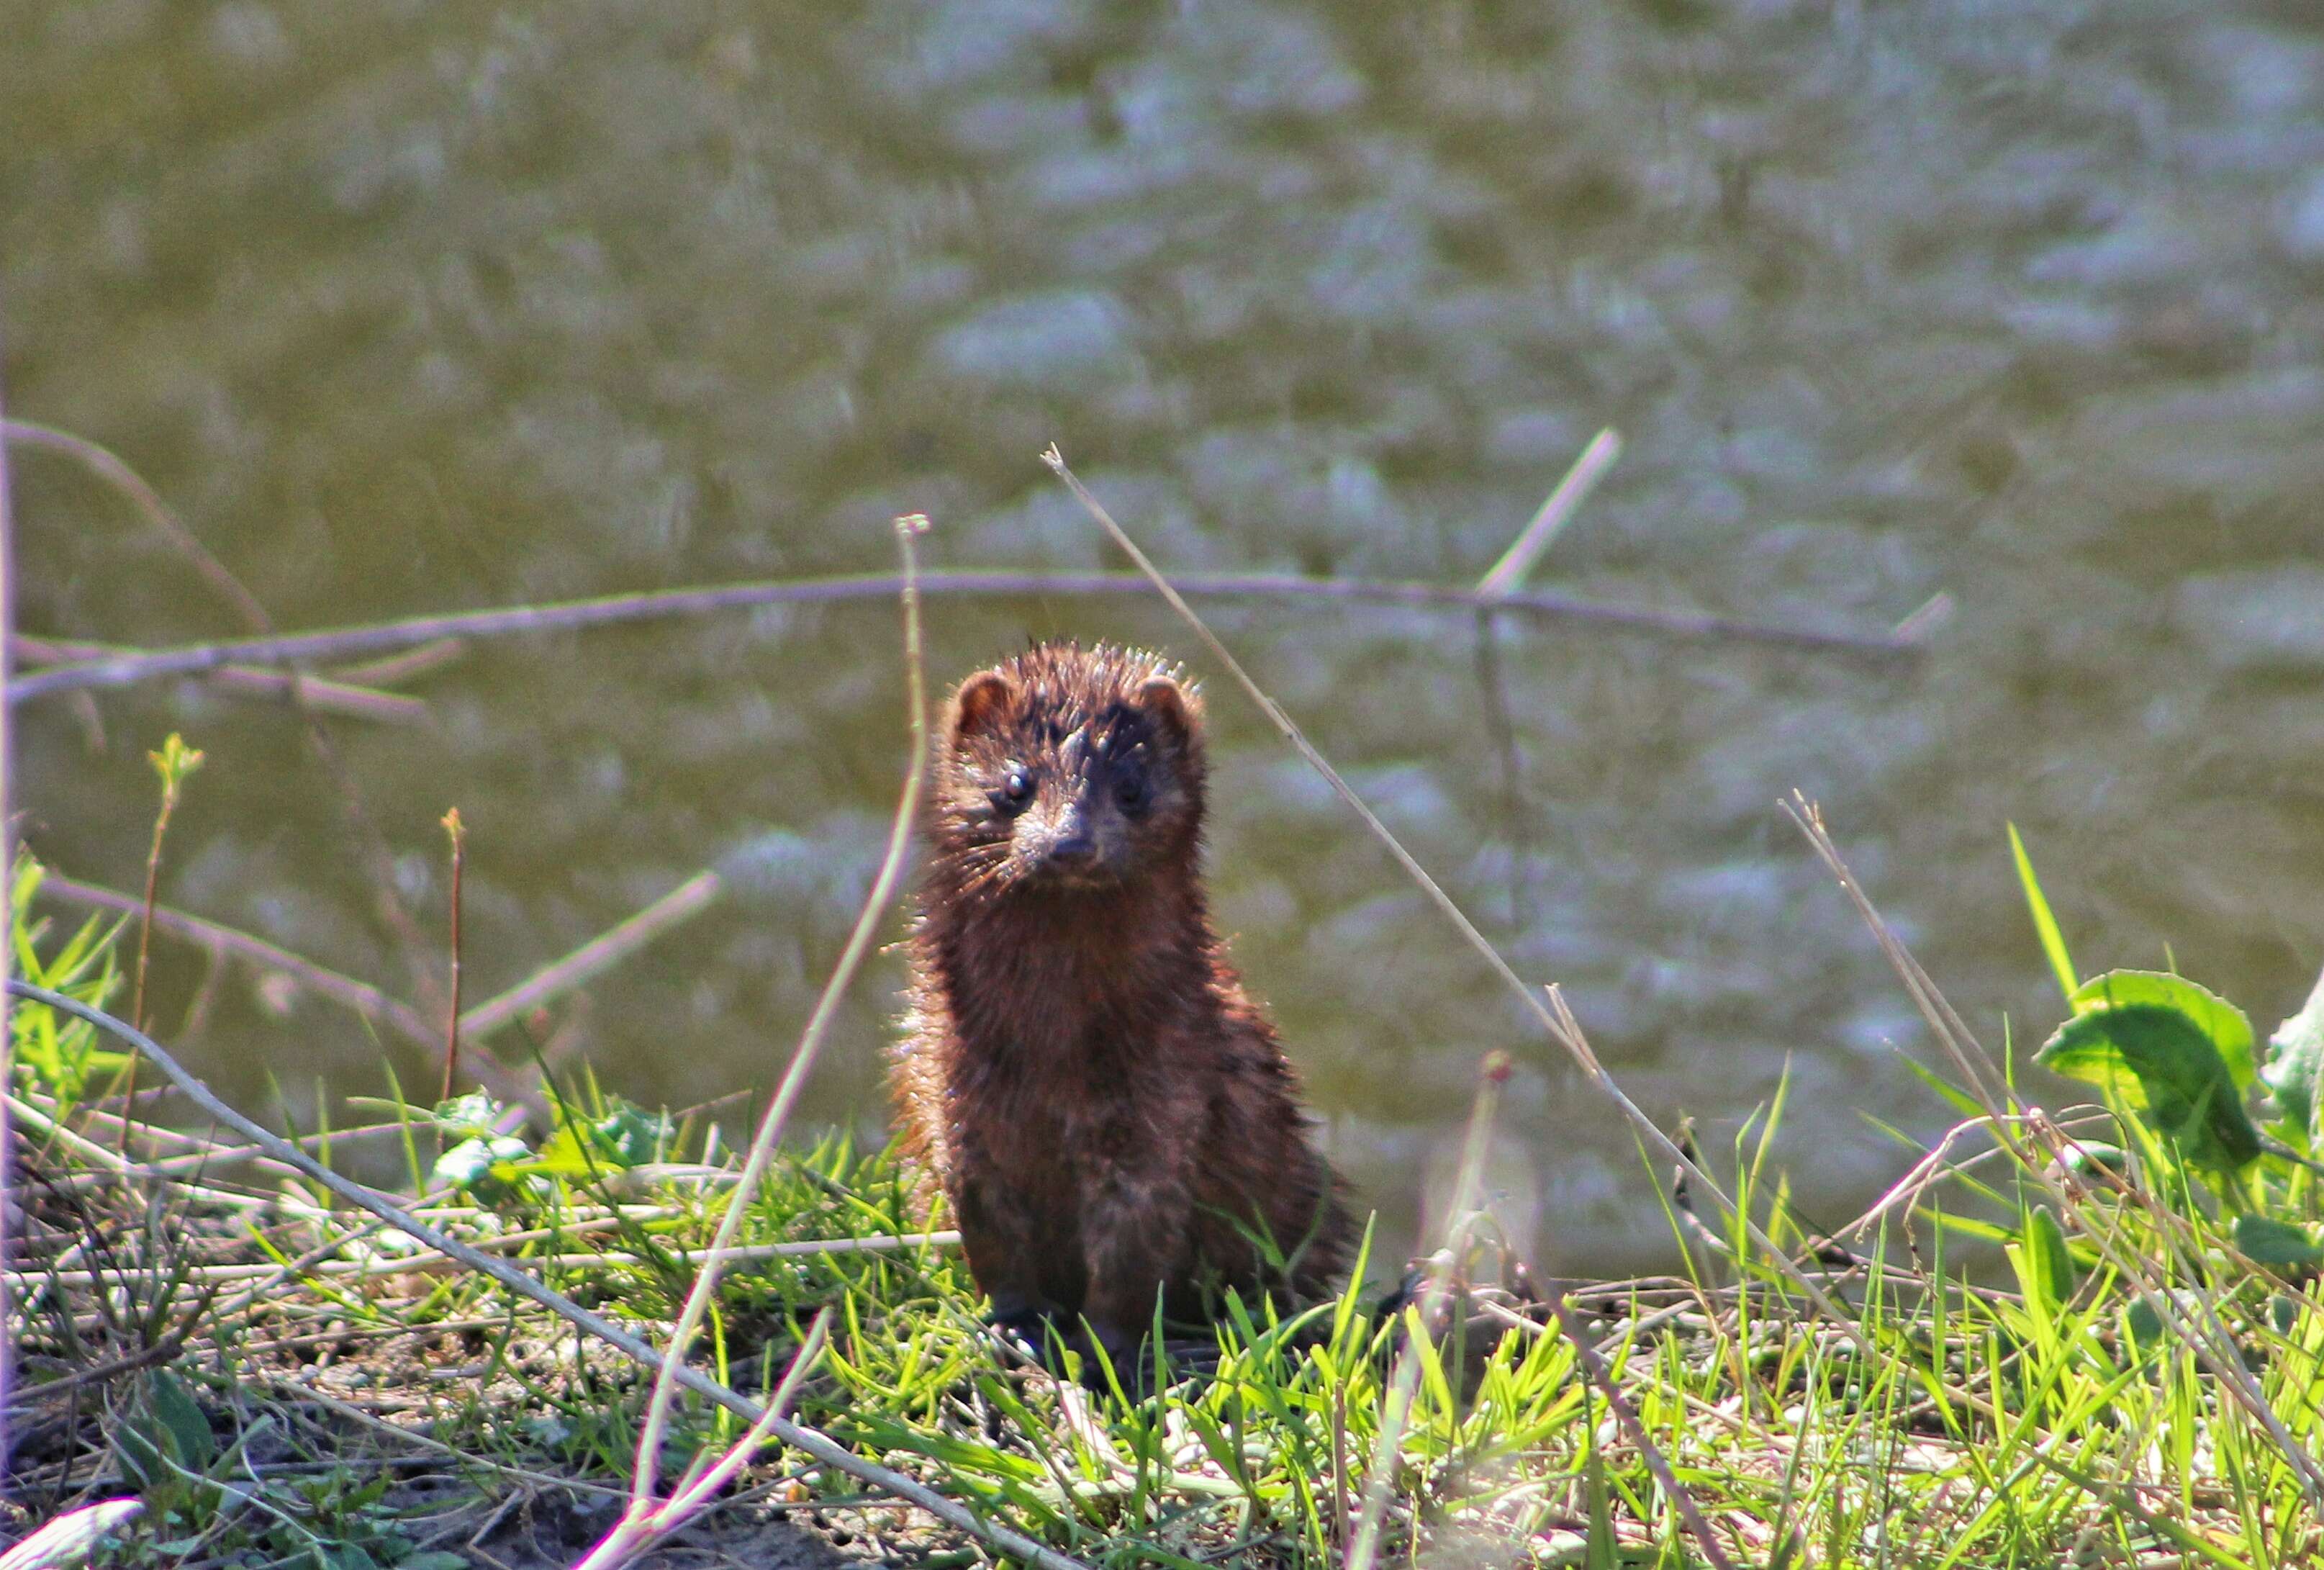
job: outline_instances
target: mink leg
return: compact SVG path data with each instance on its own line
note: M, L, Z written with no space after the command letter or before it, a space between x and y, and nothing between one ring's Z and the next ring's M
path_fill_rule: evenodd
M954 1203L956 1217L973 1276L980 1288L991 1299L993 1322L1038 1346L1044 1342L1043 1324L1057 1307L1042 1293L1035 1253L1028 1240L1001 1222L1000 1212L982 1201L976 1184L963 1183Z
M1084 1254L1089 1283L1083 1311L1093 1336L1105 1350L1125 1388L1141 1393L1148 1382L1150 1353L1144 1350L1164 1284L1185 1251L1186 1202L1176 1190L1109 1185L1101 1192L1084 1217Z

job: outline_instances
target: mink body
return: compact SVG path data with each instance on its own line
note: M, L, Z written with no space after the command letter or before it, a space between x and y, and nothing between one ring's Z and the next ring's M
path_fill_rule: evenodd
M1158 657L1122 648L1043 644L965 679L953 696L938 743L927 829L933 844L912 935L910 1005L890 1079L902 1131L948 1197L975 1279L1002 1324L1034 1334L1045 1319L1071 1333L1080 1315L1111 1354L1134 1348L1160 1300L1172 1321L1208 1318L1221 1287L1268 1288L1307 1298L1335 1288L1349 1264L1352 1230L1330 1168L1309 1145L1296 1079L1267 1017L1246 994L1208 918L1199 865L1206 780L1197 697ZM1270 1237L1285 1265L1271 1270L1250 1232Z

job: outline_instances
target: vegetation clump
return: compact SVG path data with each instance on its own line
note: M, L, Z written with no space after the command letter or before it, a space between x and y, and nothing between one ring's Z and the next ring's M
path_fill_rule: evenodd
M1093 1564L1342 1564L1377 1492L1376 1563L1452 1552L1499 1564L2287 1565L2315 1557L2324 1337L2315 1182L2323 1005L2314 1002L2262 1047L2242 1011L2181 976L2126 970L2078 982L2029 872L2037 921L2067 986L2067 1015L2034 1061L2098 1088L2104 1104L2048 1113L2024 1103L2006 1074L1987 1085L1923 1074L1965 1118L1880 1204L1839 1238L1804 1235L1768 1166L1780 1100L1733 1152L1734 1196L1789 1252L1767 1259L1735 1226L1674 1209L1691 1268L1674 1278L1573 1287L1536 1323L1479 1296L1470 1314L1387 1313L1362 1286L1294 1320L1236 1299L1209 1347L1145 1400L1014 1362L991 1335L959 1251L892 1155L832 1139L783 1153L736 1216L694 1367L746 1397L784 1390L791 1420L1059 1554ZM656 1381L632 1356L244 1141L121 1118L106 1088L128 1061L97 1015L124 989L117 921L60 929L41 911L39 866L24 860L14 877L14 1112L23 1228L12 1261L19 1371L9 1416L18 1530L104 1500L143 1505L106 1549L118 1563L421 1566L578 1560L625 1516ZM480 1094L300 1141L330 1163L395 1152L397 1205L419 1222L655 1342L680 1315L738 1172L713 1122L631 1107L582 1082L535 1131ZM748 1445L684 1541L802 1559L834 1547L910 1563L962 1564L1006 1551L786 1444ZM751 1425L683 1389L669 1400L657 1465L681 1482L729 1453ZM1484 1254L1489 1225L1471 1214L1451 1246ZM1847 1316L1834 1321L1796 1288L1803 1270Z

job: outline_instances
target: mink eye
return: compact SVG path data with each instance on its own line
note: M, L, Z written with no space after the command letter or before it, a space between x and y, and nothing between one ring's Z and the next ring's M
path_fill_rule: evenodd
M1008 774L997 797L997 803L1005 813L1014 816L1021 812L1031 801L1034 792L1031 780L1027 771L1021 768L1012 768Z
M1147 780L1141 772L1126 771L1117 776L1113 783L1113 793L1116 803L1123 812L1133 815L1142 812L1148 802L1148 789Z

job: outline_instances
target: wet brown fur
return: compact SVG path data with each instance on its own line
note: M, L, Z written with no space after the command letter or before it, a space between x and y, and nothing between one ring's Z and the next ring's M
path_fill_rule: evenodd
M910 1008L890 1078L902 1132L950 1200L975 1279L1005 1324L1082 1315L1111 1352L1134 1344L1163 1293L1168 1318L1197 1321L1215 1310L1214 1288L1268 1287L1305 1298L1335 1288L1348 1268L1352 1231L1329 1167L1309 1146L1295 1076L1265 1015L1246 994L1209 920L1198 865L1206 782L1198 699L1162 659L1133 650L1047 643L969 677L953 695L937 746L927 829L933 851L912 935ZM1247 1232L1262 1231L1289 1261L1287 1271L1268 1271ZM1010 776L1020 775L1022 806L1010 799Z

